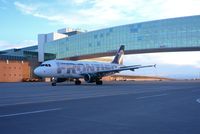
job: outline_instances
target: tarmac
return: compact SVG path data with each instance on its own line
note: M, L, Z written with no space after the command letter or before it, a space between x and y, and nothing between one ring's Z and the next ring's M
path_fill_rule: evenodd
M104 82L104 85L86 84L76 86L72 83L60 83L53 87L48 83L0 83L0 134L81 134L154 134L200 134L200 81L159 81L145 82L122 81L118 82Z

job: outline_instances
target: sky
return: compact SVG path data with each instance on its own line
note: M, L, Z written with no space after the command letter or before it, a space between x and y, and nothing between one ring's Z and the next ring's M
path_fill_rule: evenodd
M43 33L47 33L55 31L62 28L68 27L91 31L103 28L127 24L146 21L177 17L195 15L200 15L200 0L42 0L0 0L0 50L11 48L18 48L37 44L37 35ZM131 55L125 57L125 64L157 64L157 68L152 71L152 69L141 69L133 73L135 74L147 75L151 74L164 77L183 78L193 78L200 77L200 57L200 52L186 52L182 53L179 52L175 53L162 53Z

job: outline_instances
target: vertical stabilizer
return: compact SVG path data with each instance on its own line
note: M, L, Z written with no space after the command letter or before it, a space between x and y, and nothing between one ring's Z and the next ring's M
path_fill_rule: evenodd
M119 64L123 64L123 59L125 46L123 45L121 45L114 58L112 62L110 63Z

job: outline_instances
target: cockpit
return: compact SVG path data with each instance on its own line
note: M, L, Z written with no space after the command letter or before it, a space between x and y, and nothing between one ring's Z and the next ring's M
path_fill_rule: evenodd
M47 67L51 67L51 64L42 64L39 66L43 66L42 67L44 66Z

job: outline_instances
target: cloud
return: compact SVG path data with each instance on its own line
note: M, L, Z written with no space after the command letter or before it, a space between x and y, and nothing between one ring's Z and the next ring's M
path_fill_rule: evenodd
M22 12L26 14L29 14L34 15L34 12L38 10L39 9L35 6L36 7L32 6L28 6L19 2L14 2L14 5Z
M48 3L48 5L36 3L26 4L18 1L14 2L14 4L18 10L20 10L22 13L45 19L59 23L72 26L76 26L78 27L84 25L88 25L92 26L101 27L107 26L114 23L118 21L122 22L126 22L131 20L128 14L128 13L133 11L135 9L134 2L135 1L127 0L120 0L116 1L110 0L111 1L101 0L102 1L94 0L76 0L71 3L74 7L70 7L70 2L65 2L61 0L59 0L60 4L62 3L59 8L52 7L50 3ZM43 9L45 6L46 10L44 12ZM68 7L66 10L62 8L65 8ZM139 0L134 0L137 1Z
M150 68L138 69L133 72L129 71L122 72L122 74L135 75L157 76L163 77L176 78L180 79L193 78L199 78L200 76L200 70L199 72L200 66L200 61L199 56L200 58L200 52L171 52L167 53L157 53L143 54L125 55L124 60L124 65L132 65L136 64L143 65L148 65L157 64L157 67L155 68Z
M133 64L135 61L135 64L157 64L158 66L161 65L165 65L180 66L178 67L185 66L192 66L198 68L200 68L200 52L170 52L166 53L155 53L147 54L133 55L125 56L125 64Z
M44 12L42 9L42 8L47 6L48 7L47 5L43 4L42 5L38 4L31 4L27 5L20 2L14 2L14 4L18 10L19 10L23 13L28 15L32 15L32 16L48 20L51 22L54 22L68 25L73 24L73 21L77 20L72 18L71 20L65 15L62 14L64 13L55 13L56 11L51 11L47 8L48 9ZM52 13L50 12L54 12ZM76 24L75 22L74 24Z
M163 10L164 14L164 18L165 17L171 16L176 17L184 15L184 16L193 15L198 15L200 14L200 10L199 5L200 5L200 1L196 0L166 0L163 4L164 12Z
M74 0L74 3L78 4L82 4L88 2L88 0Z
M17 48L27 47L30 46L38 44L37 43L37 41L33 40L25 40L18 43L14 43L3 40L0 40L0 50L4 50L8 49Z
M42 3L32 1L28 3L24 3L16 1L14 4L18 10L19 10L23 13L51 21L60 24L68 25L69 26L80 27L84 26L90 28L100 28L109 26L118 25L137 22L141 21L145 21L166 18L176 17L180 16L195 15L200 14L200 9L198 5L200 5L200 1L196 0L151 0L147 2L146 0L104 0L77 0L71 1L57 0L56 2Z

